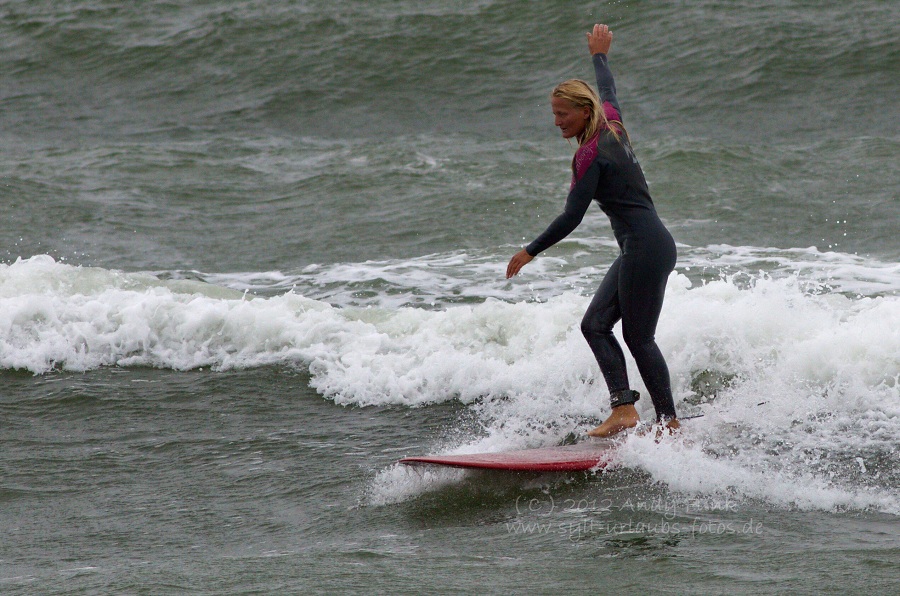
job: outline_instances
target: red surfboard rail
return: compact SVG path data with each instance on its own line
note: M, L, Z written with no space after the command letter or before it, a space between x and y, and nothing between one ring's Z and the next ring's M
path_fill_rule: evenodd
M546 447L502 452L447 455L433 455L402 458L399 463L406 465L435 465L462 468L519 471L546 472L564 472L598 470L605 467L613 460L616 443L606 440L599 440L592 439L572 445Z

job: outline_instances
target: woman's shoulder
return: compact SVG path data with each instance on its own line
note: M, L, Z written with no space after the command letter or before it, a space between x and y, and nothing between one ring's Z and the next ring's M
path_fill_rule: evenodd
M602 108L607 121L621 121L621 116L619 112L613 104L607 101L602 103Z

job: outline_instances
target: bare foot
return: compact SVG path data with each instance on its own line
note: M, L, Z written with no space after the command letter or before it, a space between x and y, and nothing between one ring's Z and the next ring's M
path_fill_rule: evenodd
M587 433L590 437L610 437L629 428L635 427L640 421L638 412L633 404L625 404L613 408L610 416L599 426Z
M654 435L657 443L665 437L675 436L680 428L680 424L678 420L673 418L668 420L664 423L655 423L642 434L648 434L653 431Z

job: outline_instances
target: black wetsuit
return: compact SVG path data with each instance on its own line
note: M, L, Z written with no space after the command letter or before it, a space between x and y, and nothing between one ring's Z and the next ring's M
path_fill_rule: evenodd
M630 392L624 355L612 332L615 322L622 320L624 340L633 356L656 409L657 419L670 419L676 416L667 365L655 341L655 330L662 307L666 282L675 265L676 249L672 237L657 215L641 168L625 135L618 139L607 128L580 147L573 161L573 181L564 210L537 239L525 248L529 255L536 255L564 238L579 225L592 200L596 200L609 218L621 252L602 281L582 321L581 329L597 360L606 381L613 406L637 401L637 393ZM609 120L621 120L621 113L615 93L614 81L605 54L595 54L593 58L601 102Z

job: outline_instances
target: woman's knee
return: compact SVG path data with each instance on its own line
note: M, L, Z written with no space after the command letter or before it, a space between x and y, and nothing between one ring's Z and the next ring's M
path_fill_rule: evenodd
M645 351L651 351L656 348L655 337L654 333L637 333L626 328L623 328L623 339L630 352L637 358Z
M606 317L591 316L589 312L581 321L581 333L587 338L599 335L608 335L612 333L612 329L615 321L609 321Z

